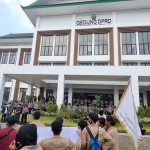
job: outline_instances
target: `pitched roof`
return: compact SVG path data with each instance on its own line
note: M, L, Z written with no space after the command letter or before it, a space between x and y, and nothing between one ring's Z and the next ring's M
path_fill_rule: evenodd
M48 5L61 4L73 3L86 2L95 1L99 1L97 0L38 0L36 1L30 5L28 6L43 6Z
M22 33L12 34L11 32L11 34L0 36L0 39L4 39L17 38L33 38L33 33Z

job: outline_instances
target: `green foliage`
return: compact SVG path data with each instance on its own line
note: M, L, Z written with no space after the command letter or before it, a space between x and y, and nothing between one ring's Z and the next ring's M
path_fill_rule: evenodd
M45 116L45 111L40 111L41 116Z
M39 102L38 100L38 105L40 110L42 110L42 107L44 103L41 99Z
M143 118L142 119L141 117L140 122L145 123L150 123L150 118L146 117Z
M75 118L79 119L83 119L85 116L85 114L84 109L77 109L75 112Z
M141 104L138 108L138 114L137 112L138 117L143 118L144 118L145 113L144 110L143 106Z
M96 95L95 97L95 101L94 99L93 101L90 105L90 109L94 111L95 113L99 112L99 110L101 98L100 96Z
M60 110L64 110L65 108L64 104L61 104Z
M50 113L56 113L58 111L58 107L57 104L53 104L53 102L51 101L49 101L48 104L47 112Z
M34 97L34 95L25 95L25 98L27 102L32 102Z
M150 119L150 107L146 107L145 112L145 117L149 117Z

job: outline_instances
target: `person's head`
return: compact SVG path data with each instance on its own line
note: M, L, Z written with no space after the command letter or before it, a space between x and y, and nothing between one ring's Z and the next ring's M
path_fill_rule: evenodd
M21 128L19 130L17 135L16 136L16 142L19 142L18 146L19 145L17 148L20 149L26 146L30 146L38 144L37 143L37 128L35 124L26 124L28 125L21 126Z
M55 121L51 123L51 128L53 129L51 129L54 135L60 135L60 134L62 130L62 124L59 120L55 120Z
M107 116L106 121L105 123L107 127L114 126L115 125L115 121L113 117L111 116Z
M98 119L98 127L99 125L102 129L105 125L105 121L106 122L105 118L101 117Z
M60 116L56 118L56 121L60 121L63 125L63 118Z
M87 117L90 124L96 124L96 123L98 120L98 115L95 113L91 113L93 112L89 113Z
M33 115L33 119L35 120L39 120L39 119L41 115L42 114L38 111L35 111Z
M82 130L88 125L86 121L82 120L81 119L78 123L78 129L81 130Z
M16 124L17 121L15 115L11 116L10 116L6 118L6 126L14 126L12 125Z
M99 114L102 116L103 116L103 110L100 110Z

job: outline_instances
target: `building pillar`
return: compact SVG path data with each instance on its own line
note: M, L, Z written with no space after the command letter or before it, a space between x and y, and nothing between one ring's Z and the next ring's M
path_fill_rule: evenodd
M13 100L16 100L14 101L18 100L18 99L19 93L18 95L20 86L20 82L21 81L17 80L16 79L14 91Z
M72 105L72 97L73 89L72 85L69 85L68 92L68 103L71 103Z
M114 106L117 106L119 101L119 91L118 86L114 86Z
M136 108L137 109L140 104L139 99L139 90L138 77L137 75L131 75L131 81L132 91L134 98L134 100Z
M147 92L145 91L143 91L143 96L144 102L144 106L147 106L148 105L147 96Z
M36 88L36 95L34 96L38 97L40 93L40 88Z
M21 48L19 46L17 53L16 62L16 66L20 65L19 64L20 54L21 52ZM20 44L20 46L21 46L21 45Z
M65 79L64 74L60 74L58 77L58 81L57 92L57 101L56 102L59 108L60 108L61 104L63 104L64 96L64 89Z
M15 90L16 80L12 79L11 94L10 97L10 101L13 101L14 94Z
M32 93L33 86L28 84L28 88L26 92L26 95L31 95Z
M0 109L2 104L3 98L3 97L5 86L6 79L6 75L2 74L0 74Z

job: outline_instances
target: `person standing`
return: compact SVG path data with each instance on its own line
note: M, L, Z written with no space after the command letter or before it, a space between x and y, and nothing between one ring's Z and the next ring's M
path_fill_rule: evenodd
M31 114L32 108L33 107L32 104L33 106L32 102L29 102L28 104L29 114Z
M17 121L18 124L20 120L20 115L22 111L22 108L20 103L19 103L17 108L16 106L15 114Z
M27 120L27 115L29 112L29 111L26 105L23 105L22 108L22 113L21 120L21 124L26 124Z
M1 112L2 112L1 124L2 122L5 123L7 114L8 112L8 108L7 104L5 104Z
M14 101L13 104L14 114L15 112L15 111L18 106L18 102L16 101Z
M114 126L115 124L114 118L111 116L107 116L106 121L105 125L106 123L106 128L108 133L114 140L116 144L113 146L112 146L110 150L119 150L119 137L118 132Z
M8 110L7 117L11 116L11 115L13 111L13 103L9 103L8 108Z

